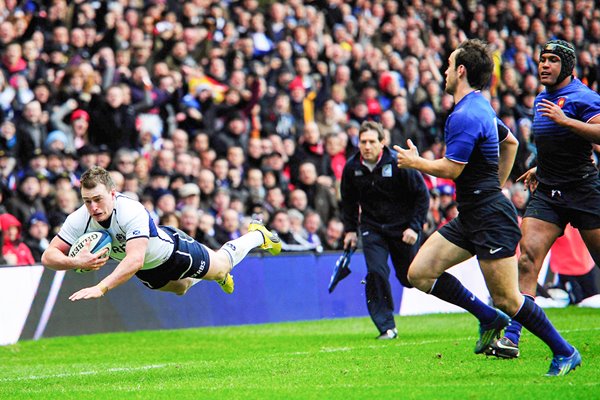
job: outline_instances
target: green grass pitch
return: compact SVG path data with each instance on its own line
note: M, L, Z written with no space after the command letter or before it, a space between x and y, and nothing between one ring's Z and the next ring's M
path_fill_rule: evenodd
M580 350L584 365L564 378L543 377L550 363L550 351L536 338L527 332L523 334L520 359L502 360L473 354L477 330L476 320L468 314L447 314L397 318L400 339L392 341L375 341L376 332L369 318L357 318L245 326L108 334L26 341L10 346L0 347L0 399L113 399L128 398L151 399L488 399L600 399L600 310L572 308L547 310L548 315L564 336Z

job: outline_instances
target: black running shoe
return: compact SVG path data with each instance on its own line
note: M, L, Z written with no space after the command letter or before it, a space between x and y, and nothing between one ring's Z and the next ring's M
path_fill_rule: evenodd
M518 345L514 343L509 339L505 337L503 337L498 340L491 343L484 353L490 356L495 356L499 358L511 359L519 357L520 354Z

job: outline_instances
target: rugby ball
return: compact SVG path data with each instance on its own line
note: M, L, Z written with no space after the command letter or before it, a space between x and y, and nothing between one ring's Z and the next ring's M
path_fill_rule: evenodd
M101 231L86 232L76 240L71 247L68 254L69 257L74 257L85 247L87 243L90 243L90 252L94 254L101 252L106 248L107 248L106 258L110 255L112 239L108 231L104 230L99 230ZM86 272L90 272L90 270L82 269L75 269L75 272L81 273Z

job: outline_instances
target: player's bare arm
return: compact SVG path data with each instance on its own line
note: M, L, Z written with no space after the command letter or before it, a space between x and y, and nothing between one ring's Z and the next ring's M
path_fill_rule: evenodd
M541 115L550 119L554 122L560 125L568 128L574 133L593 143L600 144L600 115L595 117L588 122L584 122L579 120L567 117L560 106L546 99L542 99L538 105L538 109Z
M406 141L408 149L404 149L397 145L393 147L397 152L397 164L399 168L412 168L427 174L442 178L456 179L462 172L465 166L465 164L456 163L446 158L431 160L426 159L420 156L417 148L410 139Z
M508 178L513 167L517 152L519 144L518 140L513 134L509 132L506 138L499 144L500 148L500 154L499 158L498 169L500 185L502 187L505 183Z
M93 299L102 297L106 292L124 283L130 279L142 268L148 243L148 238L136 238L128 241L126 247L126 256L118 265L112 273L95 286L82 289L75 293L68 298L72 301Z
M55 236L42 256L42 264L47 267L56 270L70 270L79 268L89 270L98 270L109 260L106 256L107 249L95 254L91 253L89 242L74 258L67 255L70 248L69 244L62 240L59 236Z

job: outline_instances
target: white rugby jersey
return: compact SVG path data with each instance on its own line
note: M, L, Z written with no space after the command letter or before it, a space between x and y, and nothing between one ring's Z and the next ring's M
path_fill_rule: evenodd
M154 268L166 262L174 250L174 243L171 237L156 225L143 205L139 202L117 192L109 228L105 228L93 219L84 205L68 216L57 235L71 246L84 233L105 229L110 233L112 240L111 258L120 262L126 255L126 242L131 239L145 237L149 239L142 270Z

